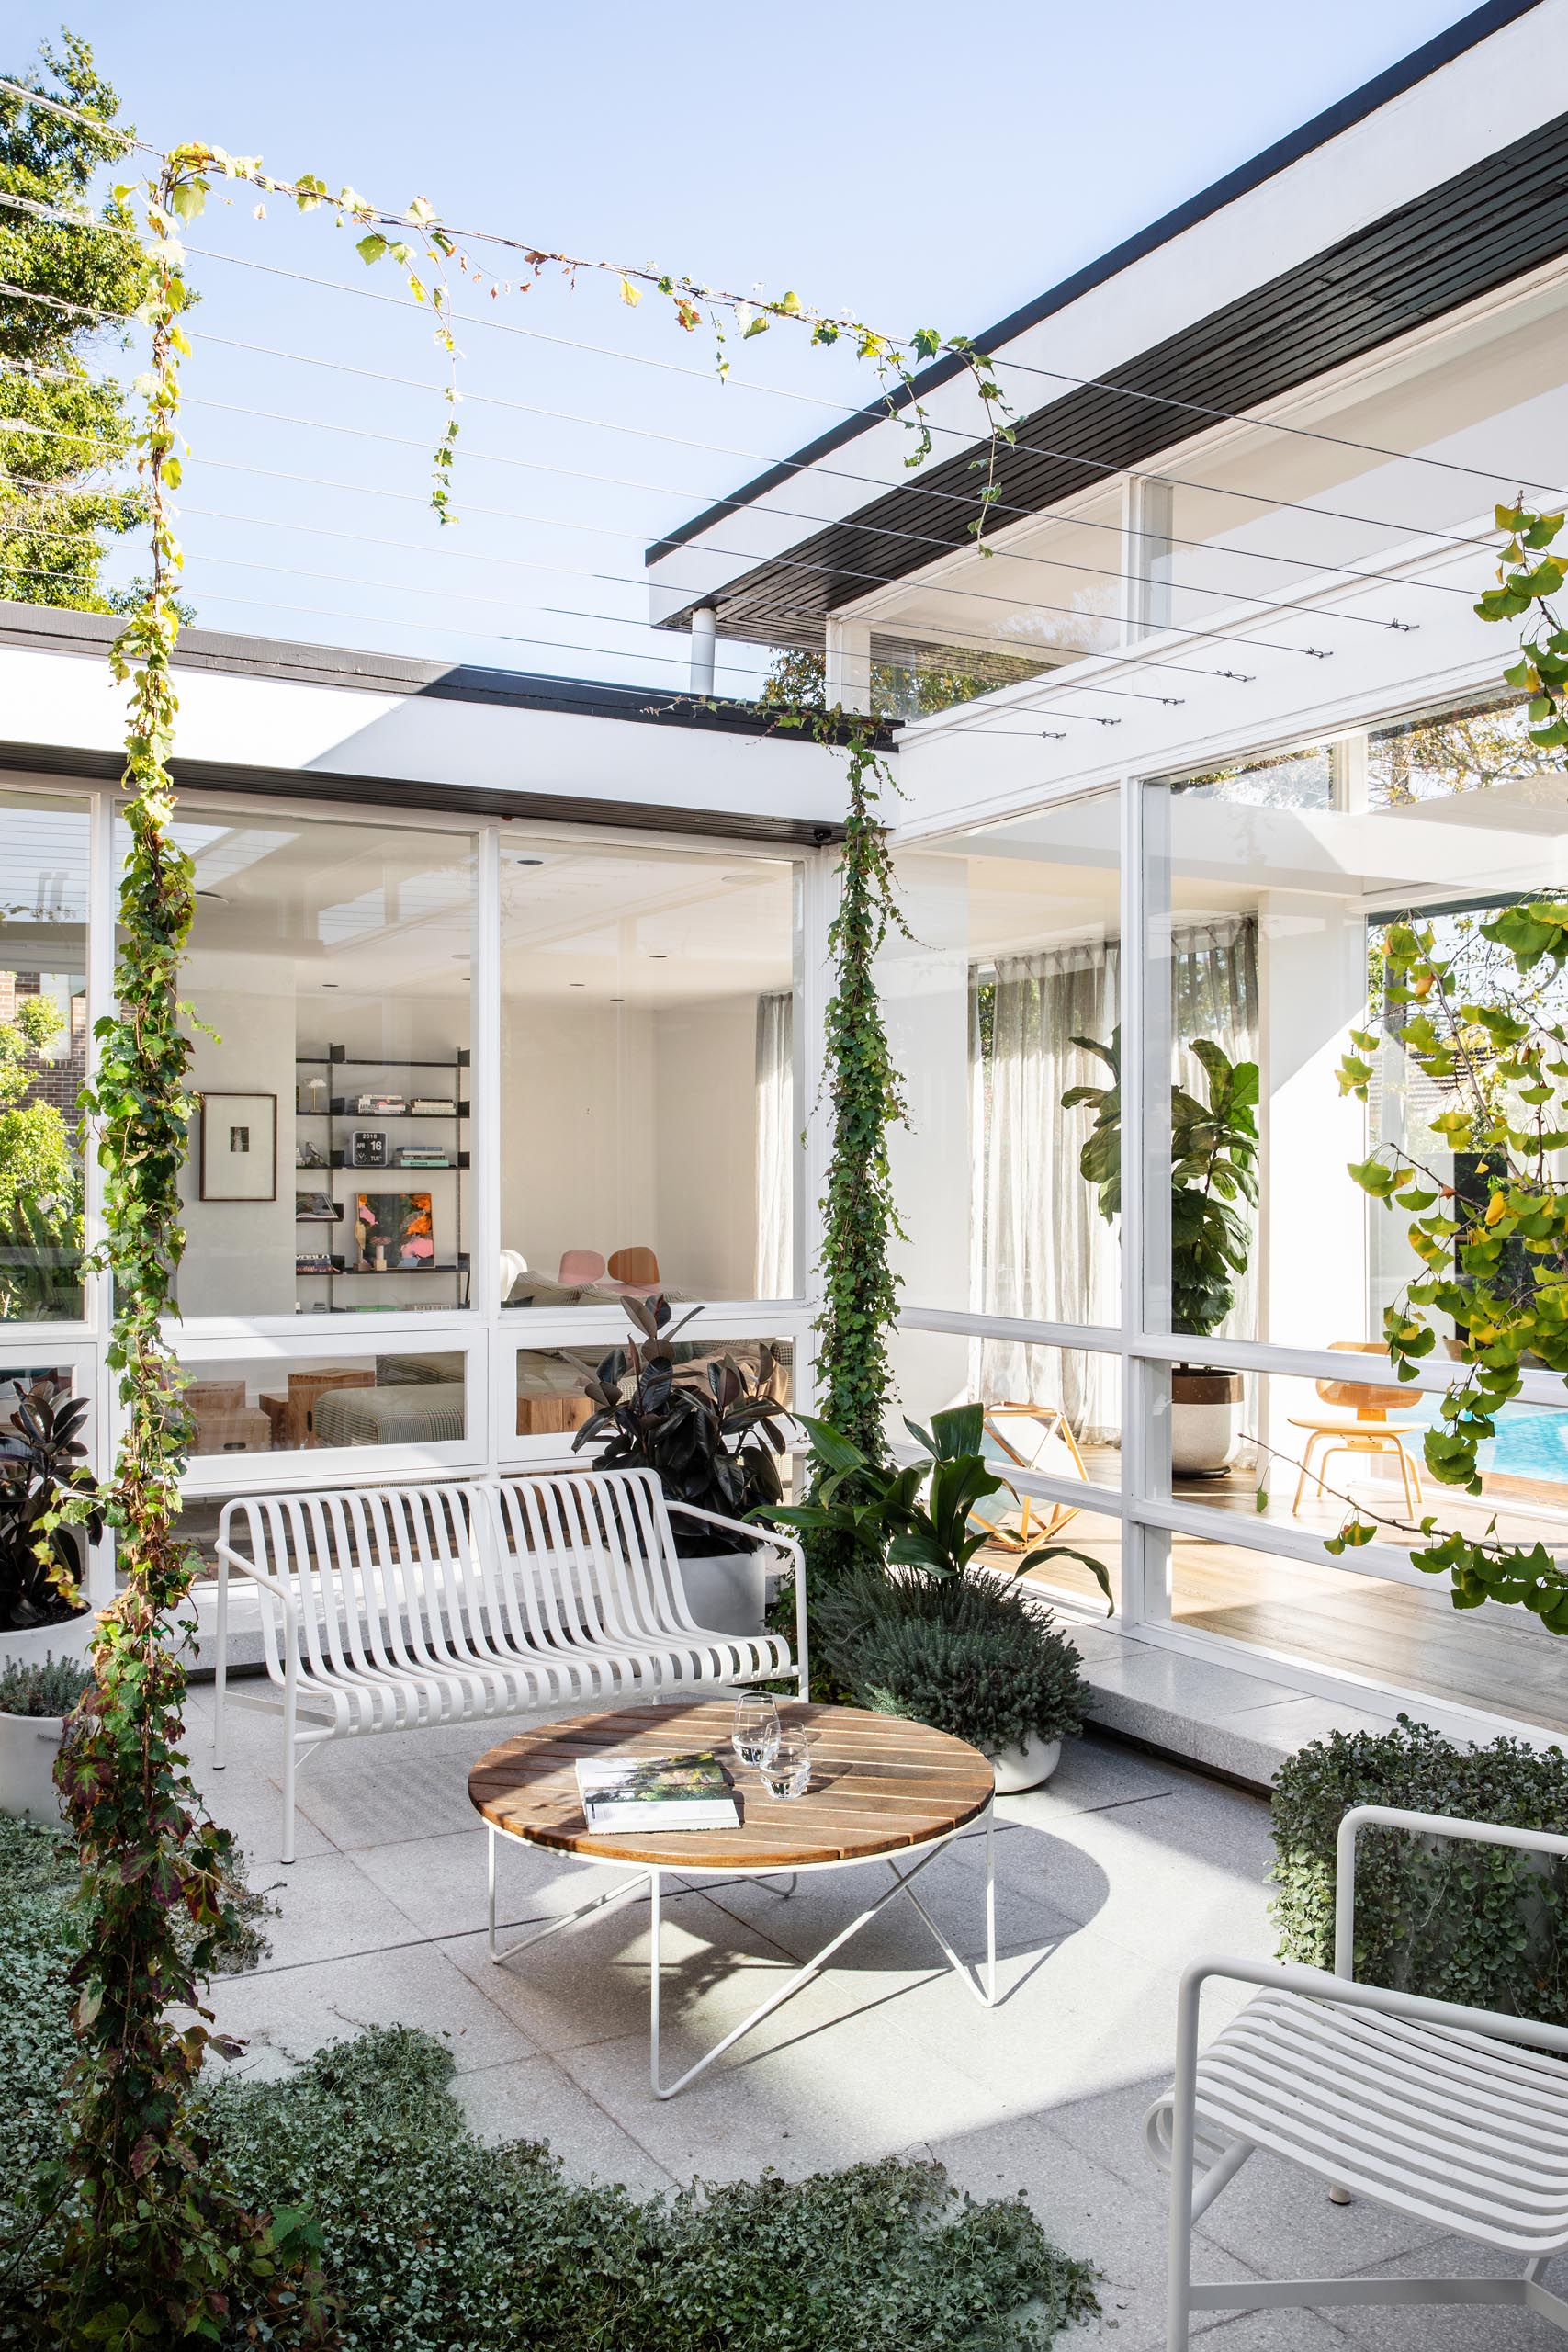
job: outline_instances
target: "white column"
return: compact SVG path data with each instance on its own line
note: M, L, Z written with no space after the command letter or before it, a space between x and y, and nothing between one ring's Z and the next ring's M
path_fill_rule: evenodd
M826 660L825 699L829 709L839 707L847 712L869 713L871 707L871 633L869 622L829 616L825 625L825 650Z
M691 655L690 684L693 694L711 695L715 688L716 640L716 613L712 605L698 606L693 613L691 624Z

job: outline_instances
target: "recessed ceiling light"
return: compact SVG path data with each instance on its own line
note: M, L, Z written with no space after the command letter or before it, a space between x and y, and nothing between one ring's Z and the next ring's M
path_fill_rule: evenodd
M580 980L570 981L569 986L572 989L585 989L587 984Z
M545 862L542 857L531 855L518 855L514 861L517 865L525 866L541 866Z
M338 988L340 984L333 982L324 982L321 984L323 989L334 989Z
M614 1003L622 1003L626 1001L624 996L615 996L608 1001Z
M649 951L649 960L668 960L668 951Z

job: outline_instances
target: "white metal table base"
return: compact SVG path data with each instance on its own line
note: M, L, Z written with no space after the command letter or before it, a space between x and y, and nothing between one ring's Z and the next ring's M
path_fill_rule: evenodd
M490 1960L499 1964L574 1924L647 1888L649 1894L650 1954L650 2086L657 2099L675 2097L751 2030L815 1978L833 1956L899 1895L907 1895L942 1952L952 1971L983 2007L992 2008L997 2002L993 1808L987 1804L984 1815L986 1951L984 1973L963 1959L914 1890L913 1882L964 1829L950 1830L931 1844L911 1867L901 1869L898 1863L918 1849L903 1849L897 1856L862 1857L773 1871L728 1866L637 1866L631 1876L502 1949L496 1939L497 1838L514 1835L488 1821L488 1949ZM661 1963L660 1949L664 1880L709 1876L719 1879L789 1877L792 1893L797 1873L866 1867L876 1860L886 1860L895 1882L682 2074L667 2086L660 2080ZM574 1860L598 1861L598 1857L574 1856Z

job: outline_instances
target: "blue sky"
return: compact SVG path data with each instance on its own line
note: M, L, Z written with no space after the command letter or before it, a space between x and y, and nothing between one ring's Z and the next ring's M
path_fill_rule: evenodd
M791 7L487 5L339 10L280 0L264 11L216 0L175 17L144 0L80 0L68 16L121 93L126 117L159 145L195 136L262 157L283 177L310 169L392 204L426 195L445 217L579 252L681 267L706 282L784 288L890 327L976 331L1170 208L1468 12L1440 0L1318 0L1311 11L1258 7L1256 0L1037 4L1004 18L924 0L888 9L804 0ZM707 352L648 305L628 312L606 282L544 286L491 311L531 334L466 334L459 525L442 534L428 516L426 452L444 417L438 394L382 380L440 381L427 323L389 306L239 265L246 261L393 294L321 218L253 220L243 200L194 231L192 275L203 294L187 421L195 455L184 492L190 591L205 626L647 684L682 684L677 646L641 628L640 548L667 526L808 438L871 389L849 362L778 331L752 341L728 388L643 360L703 370ZM8 10L3 70L15 71L60 17L26 0ZM760 658L744 650L720 680L747 692Z

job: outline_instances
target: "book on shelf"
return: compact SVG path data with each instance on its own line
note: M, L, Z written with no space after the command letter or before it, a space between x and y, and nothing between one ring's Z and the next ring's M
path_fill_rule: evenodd
M448 1097L421 1096L415 1095L408 1106L412 1115L441 1116L450 1117L456 1115L457 1106L455 1099Z
M333 1111L341 1114L389 1115L404 1114L408 1107L404 1097L400 1094L369 1092L363 1092L343 1103L333 1102Z
M712 1750L658 1757L615 1757L577 1762L575 1769L588 1827L594 1833L640 1832L734 1828L739 1826L739 1810L727 1775Z

